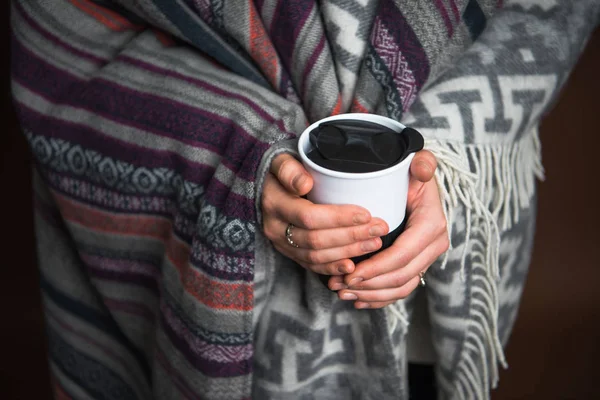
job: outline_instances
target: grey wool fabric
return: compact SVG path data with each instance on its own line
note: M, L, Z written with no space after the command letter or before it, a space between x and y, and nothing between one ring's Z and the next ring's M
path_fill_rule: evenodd
M543 177L537 124L559 93L599 18L600 2L592 0L260 0L244 1L202 0L12 0L11 29L12 92L19 122L34 156L36 231L52 381L56 398L107 399L408 399L407 364L409 360L434 361L440 399L487 399L498 382L498 368L508 366L503 351L514 322L527 273L534 231L536 178ZM350 112L381 114L419 130L439 162L436 177L449 230L451 249L428 269L426 288L381 310L357 310L327 289L316 275L278 254L262 232L261 198L264 180L275 155L295 152L297 137L309 124L328 116Z

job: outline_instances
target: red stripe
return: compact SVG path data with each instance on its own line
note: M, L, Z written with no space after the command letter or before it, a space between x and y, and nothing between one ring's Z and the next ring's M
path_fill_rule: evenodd
M320 55L321 55L325 47L325 34L323 34L320 39L319 42L308 60L303 71L301 78L302 82L301 83L301 88L300 95L304 96L306 88L306 85L309 79L309 76Z
M353 111L351 112L368 113L369 113L369 110L361 104L358 100L359 99L354 98L353 101L351 109Z
M96 208L85 205L70 199L56 191L52 191L64 219L80 225L92 230L107 233L123 235L127 235L150 238L166 242L170 235L172 226L172 222L166 219L158 217L149 217L142 215L131 215L110 213L104 212Z
M153 29L155 36L163 46L167 47L171 47L175 45L176 43L172 36L163 31L157 29Z
M332 116L337 115L341 113L342 105L342 100L341 95L338 95L338 99L331 113Z
M457 24L460 20L460 14L455 0L449 0L450 5L454 16L455 21Z
M179 273L181 283L187 292L204 304L215 309L224 309L250 311L253 306L253 291L251 283L225 283L209 278L198 269L190 265L190 246L178 239L172 231L172 223L165 219L109 213L81 204L53 191L54 196L64 218L70 222L79 224L91 230L117 234L154 238L165 243L166 256L175 267Z
M81 57L90 61L100 64L106 63L107 59L106 59L72 46L60 38L49 31L46 30L41 26L31 17L27 13L18 2L13 2L16 11L21 14L21 16L31 28L39 33L54 44L59 46L76 56ZM13 35L14 39L25 48L28 46L24 43L23 43ZM39 58L35 53L29 52L34 57Z
M120 32L133 29L136 30L142 29L142 26L136 25L131 22L120 15L112 11L98 5L88 0L69 0L73 5L82 11L91 16L110 29L114 31Z
M435 3L444 21L449 36L452 36L454 28L447 11L443 3L443 0L435 0Z
M170 262L173 264L179 273L180 280L186 291L202 303L214 309L224 309L250 311L253 307L253 290L252 283L223 283L209 278L196 268L192 267L189 262L189 248L174 236L171 237L166 245L166 252Z
M250 36L249 51L254 61L256 62L267 79L274 88L279 89L279 62L277 53L263 25L262 20L258 14L252 1L249 1L248 7L249 7Z

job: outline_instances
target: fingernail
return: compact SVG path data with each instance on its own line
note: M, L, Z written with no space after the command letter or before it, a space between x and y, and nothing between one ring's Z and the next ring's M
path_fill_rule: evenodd
M370 220L370 216L368 214L364 213L357 213L359 214L355 214L353 218L353 222L356 224L362 224L366 223Z
M368 240L370 241L366 241L362 242L361 247L362 250L365 251L372 251L376 250L379 246L377 242L378 241L372 240Z
M292 186L298 191L299 191L306 180L306 176L303 174L295 176L292 182Z
M371 227L369 231L370 236L377 237L379 237L383 235L384 233L384 228L380 225L376 225L372 227Z
M337 267L337 271L342 274L344 274L349 273L349 272L346 266L342 264L343 265L341 265Z
M356 277L352 279L351 279L348 285L350 287L355 285L363 281L363 278L361 277Z
M357 300L358 297L355 294L351 293L345 293L341 295L341 298L344 300Z
M355 308L360 309L365 309L370 308L370 304L368 303L361 302L357 302L356 304L355 302Z
M335 283L331 285L330 289L334 291L337 291L345 289L349 288L346 285L342 283Z

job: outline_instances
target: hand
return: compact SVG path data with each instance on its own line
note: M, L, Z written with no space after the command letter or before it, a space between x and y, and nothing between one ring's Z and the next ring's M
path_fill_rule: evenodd
M405 230L391 246L370 258L358 264L353 272L345 276L330 277L329 286L332 290L340 290L337 295L344 300L355 300L355 308L381 308L409 295L420 283L419 273L424 271L441 255L448 249L449 245L446 222L440 199L437 185L433 177L437 165L434 155L427 151L422 151L416 154L411 165L411 175L407 203L407 212L408 218Z
M266 237L270 239L276 249L302 266L314 272L325 275L341 275L354 272L355 265L349 258L372 252L379 249L382 244L380 237L387 234L389 228L383 220L372 217L366 209L353 205L317 205L302 197L311 190L313 183L312 178L299 161L289 154L282 154L275 158L266 179L262 196L263 227ZM298 249L288 243L285 233L289 223L293 224L292 232L293 242L297 244Z

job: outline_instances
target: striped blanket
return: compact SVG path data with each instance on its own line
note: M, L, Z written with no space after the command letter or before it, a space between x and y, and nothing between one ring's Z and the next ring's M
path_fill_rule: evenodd
M334 399L407 399L407 349L417 345L410 322L420 314L427 316L440 398L485 399L498 380L498 364L505 364L502 349L511 331L528 266L535 211L535 176L541 176L537 123L565 81L600 13L600 4L592 0L395 0L12 0L12 90L21 127L34 155L36 230L53 386L56 399ZM415 296L381 310L356 310L323 287L318 278L275 252L261 232L260 195L270 161L281 152L294 152L296 135L314 120L348 111L383 114L419 129L439 161L437 176L451 233L452 248L429 271L425 308L415 307Z

